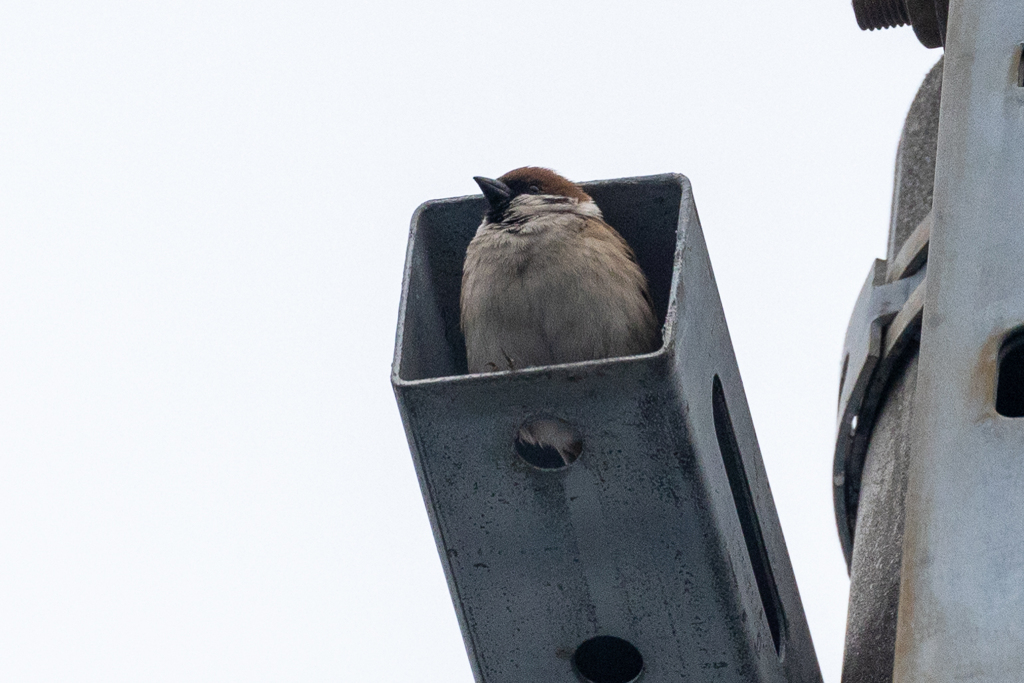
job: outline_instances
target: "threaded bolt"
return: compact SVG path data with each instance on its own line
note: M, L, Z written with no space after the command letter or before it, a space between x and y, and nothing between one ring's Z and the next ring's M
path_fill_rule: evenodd
M872 30L896 27L911 24L905 0L852 0L853 7L859 27L863 30Z

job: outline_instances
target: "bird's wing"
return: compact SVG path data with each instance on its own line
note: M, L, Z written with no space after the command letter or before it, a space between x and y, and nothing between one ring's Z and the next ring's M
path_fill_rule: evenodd
M588 237L608 242L616 247L616 251L623 254L636 268L637 277L636 284L643 298L653 312L654 303L650 293L647 279L640 267L633 249L617 230L601 219L594 217L587 217L583 229L584 234Z

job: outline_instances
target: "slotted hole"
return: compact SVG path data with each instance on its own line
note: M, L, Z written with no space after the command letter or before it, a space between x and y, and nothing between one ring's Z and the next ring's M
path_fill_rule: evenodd
M1018 50L1018 66L1017 83L1018 87L1024 87L1024 44L1023 42Z
M720 377L714 375L712 405L716 434L743 535L762 605L777 655L781 656L785 617L767 553L751 490L734 430Z
M997 380L996 409L999 414L1008 417L1024 417L1024 333L1019 332L1005 342L999 356L999 364Z

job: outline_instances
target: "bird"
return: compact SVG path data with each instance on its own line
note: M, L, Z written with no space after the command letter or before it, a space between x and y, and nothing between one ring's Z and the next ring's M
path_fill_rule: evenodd
M660 328L646 278L628 242L604 220L601 209L581 187L550 169L530 166L513 170L497 178L473 177L487 201L487 208L465 255L460 296L460 324L465 340L469 373L521 370L525 368L655 352L661 342ZM542 422L532 430L520 431L519 438L543 450L552 445L566 464L578 454L579 440L552 438L552 425Z

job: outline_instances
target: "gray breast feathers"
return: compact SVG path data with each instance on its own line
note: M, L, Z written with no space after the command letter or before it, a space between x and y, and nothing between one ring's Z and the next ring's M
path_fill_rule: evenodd
M461 308L469 372L486 372L636 354L655 350L659 344L658 324L650 302L645 277L626 242L613 229L596 216L581 211L558 213L529 220L516 231L484 223L469 247L464 267Z

